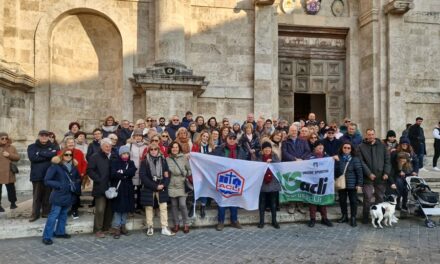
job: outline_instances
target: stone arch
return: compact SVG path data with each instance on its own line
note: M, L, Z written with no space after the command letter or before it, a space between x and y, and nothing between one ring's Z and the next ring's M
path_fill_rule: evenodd
M35 69L34 76L38 81L38 85L35 90L35 114L33 118L34 124L34 133L42 128L49 129L51 125L51 116L53 112L50 107L51 103L51 75L52 34L54 29L68 17L81 15L82 16L87 15L97 17L108 22L108 25L112 25L119 36L121 43L122 66L120 72L121 76L120 92L114 97L120 99L112 111L106 114L113 114L118 118L132 118L132 109L123 105L131 105L133 93L132 88L128 80L131 76L133 71L133 64L136 46L136 37L128 22L124 20L124 17L117 8L108 8L108 3L106 0L84 1L80 7L76 1L62 1L51 7L41 18L36 27L34 40L35 50L34 58L35 62ZM65 120L62 125L64 132L69 121ZM84 96L93 97L92 93Z

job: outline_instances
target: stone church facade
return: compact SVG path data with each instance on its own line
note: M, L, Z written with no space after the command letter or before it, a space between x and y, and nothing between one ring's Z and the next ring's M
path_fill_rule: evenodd
M9 132L15 140L24 144L33 141L39 129L53 130L59 137L65 132L70 121L78 120L87 132L100 125L104 117L111 114L119 120L153 116L183 115L189 109L196 115L228 117L232 120L243 120L249 111L268 118L284 118L290 121L304 116L311 109L317 113L319 119L339 122L347 116L358 122L361 128L374 127L382 137L389 128L401 133L406 122L413 122L416 116L423 116L428 132L440 119L440 0L150 0L2 0L0 4L0 130ZM311 2L319 2L319 11L310 9Z

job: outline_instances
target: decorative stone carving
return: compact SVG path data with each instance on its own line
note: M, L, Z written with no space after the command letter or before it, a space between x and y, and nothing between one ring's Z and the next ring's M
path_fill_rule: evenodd
M276 1L274 0L255 0L255 5L258 6L266 6L271 5Z
M289 93L293 92L292 84L292 80L291 79L281 78L280 79L280 92L285 93Z
M298 78L297 80L297 84L295 90L295 92L305 92L309 90L308 87L309 89L308 85L309 87L308 80L309 82L308 78Z
M0 61L0 87L11 89L16 89L25 91L29 91L30 89L34 88L37 82L36 80L22 71L18 64L13 63L9 63L5 61Z
M384 6L384 10L385 14L391 14L402 15L408 12L409 10L414 8L414 5L413 0L393 0Z
M311 70L312 75L316 75L321 76L324 74L324 67L323 63L319 62L320 63L312 63L312 68L311 66L312 72Z
M309 73L309 64L306 62L298 62L297 65L297 75L308 75Z
M293 73L292 68L292 64L291 62L281 61L280 64L280 74L291 75Z
M329 62L328 65L328 75L330 75L339 76L340 74L340 63L338 62Z
M340 79L328 79L327 82L327 91L332 93L333 92L338 92L343 91L343 89L341 85Z
M376 23L379 19L379 10L377 9L372 9L367 12L363 13L359 18L359 27L361 28L370 23L376 21Z
M324 80L322 79L312 79L311 84L311 91L316 92L324 92Z

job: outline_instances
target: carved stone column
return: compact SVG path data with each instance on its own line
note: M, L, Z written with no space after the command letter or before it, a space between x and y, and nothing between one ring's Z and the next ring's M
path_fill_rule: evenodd
M156 62L168 62L175 61L182 64L185 64L185 44L184 21L184 7L183 0L161 0L159 1L155 1L156 11L155 56Z
M256 1L255 14L255 55L254 78L254 113L259 116L262 115L266 118L278 118L278 64L278 26L275 7L272 6L273 1Z

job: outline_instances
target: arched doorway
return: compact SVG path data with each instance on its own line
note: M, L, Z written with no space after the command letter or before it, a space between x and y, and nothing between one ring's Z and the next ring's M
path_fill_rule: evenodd
M122 78L123 74L122 41L121 35L112 22L100 15L89 13L78 13L69 15L60 20L53 28L50 41L50 98L49 115L50 129L59 135L66 131L68 123L72 121L79 121L85 131L90 131L99 125L101 120L108 114L118 115L121 108L123 87Z

